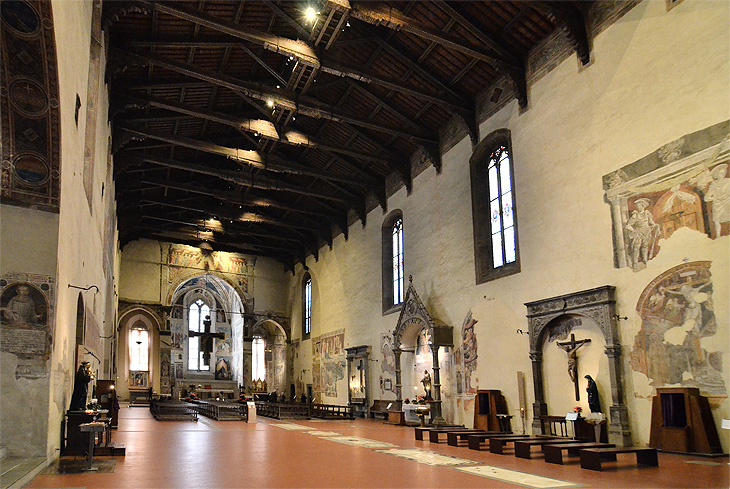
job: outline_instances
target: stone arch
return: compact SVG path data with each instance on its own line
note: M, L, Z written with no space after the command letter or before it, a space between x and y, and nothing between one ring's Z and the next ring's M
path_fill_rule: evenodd
M393 334L393 351L395 355L396 399L399 408L402 397L402 382L401 353L414 351L419 333L425 329L430 337L430 346L433 356L433 400L431 404L431 423L438 425L447 423L442 416L440 386L440 372L438 352L440 347L453 347L453 328L433 319L426 309L415 289L411 276L397 324Z
M118 369L117 393L121 399L129 399L131 390L145 390L149 388L159 391L159 345L160 331L164 323L158 312L154 308L144 305L135 304L126 307L120 311L118 323L117 361L123 368ZM147 327L150 337L150 352L148 362L149 367L146 387L130 386L129 353L129 329L140 321Z
M266 382L270 391L275 391L281 394L286 392L287 380L287 348L288 338L285 328L275 320L269 318L265 318L256 322L251 329L253 337L259 336L263 338L265 343L266 359Z
M631 435L628 417L628 410L624 402L623 379L623 371L621 359L621 346L619 340L614 286L603 286L597 288L533 302L526 303L529 326L530 354L532 365L535 400L533 404L533 430L540 431L540 416L549 414L545 397L542 367L542 347L545 337L552 324L567 316L583 316L589 318L597 324L601 331L605 340L605 353L608 359L611 388L610 422L609 435L613 443L627 446L631 446Z
M224 282L236 292L244 307L245 312L250 312L250 305L246 299L246 295L242 288L228 277L221 273L212 270L201 273L201 270L190 270L181 274L169 288L165 300L164 305L169 306L173 304L179 291L180 287L190 280L197 277L213 277Z

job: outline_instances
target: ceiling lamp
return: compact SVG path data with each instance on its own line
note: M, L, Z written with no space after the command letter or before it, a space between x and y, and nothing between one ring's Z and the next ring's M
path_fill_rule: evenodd
M310 6L306 8L305 12L305 16L308 21L314 21L317 15L317 14L316 10L312 7Z

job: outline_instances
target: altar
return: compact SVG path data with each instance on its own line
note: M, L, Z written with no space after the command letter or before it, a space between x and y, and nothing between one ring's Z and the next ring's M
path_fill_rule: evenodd
M416 409L423 407L428 407L428 405L416 404L403 404L402 409L404 413L404 418L406 423L416 423L420 424L420 419L417 414Z
M240 395L237 383L234 381L206 379L176 379L173 392L173 399L179 399L193 392L202 399L207 399L214 398L221 396L227 399L235 399Z

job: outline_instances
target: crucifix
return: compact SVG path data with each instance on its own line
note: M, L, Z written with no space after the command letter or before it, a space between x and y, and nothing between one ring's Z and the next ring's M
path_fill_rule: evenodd
M557 344L561 349L565 350L568 356L568 371L575 388L575 397L576 401L580 401L577 368L577 350L585 344L591 341L590 339L575 340L575 335L571 333L570 341L564 342L557 342Z
M225 338L225 334L221 332L217 333L211 333L211 323L210 316L206 315L204 322L203 320L204 331L200 332L189 330L189 337L201 337L200 350L203 354L204 365L210 365L210 359L213 348L213 338L223 339Z

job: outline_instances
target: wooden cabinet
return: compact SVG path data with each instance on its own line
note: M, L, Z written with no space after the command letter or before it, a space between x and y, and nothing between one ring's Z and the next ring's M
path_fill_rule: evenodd
M111 420L111 428L118 428L118 412L119 410L114 381L110 380L96 380L96 398L98 399L98 403L102 406L102 409L108 410L108 416Z
M478 390L475 398L474 419L474 429L489 431L500 431L500 426L497 415L507 415L508 413L505 399L500 390L493 389L491 390Z
M657 395L653 398L650 443L650 447L673 452L716 454L722 453L719 437L707 398L700 395L698 388L657 388Z

